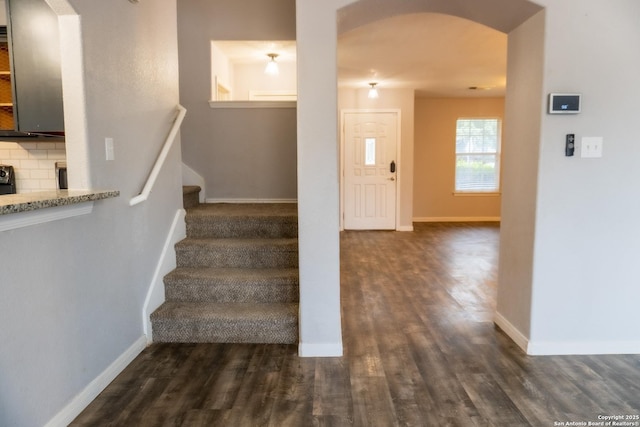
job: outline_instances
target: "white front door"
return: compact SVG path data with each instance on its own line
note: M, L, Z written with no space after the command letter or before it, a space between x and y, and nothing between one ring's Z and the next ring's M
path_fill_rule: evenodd
M344 112L343 116L344 148L344 228L354 230L396 230L396 207L398 114L394 112Z

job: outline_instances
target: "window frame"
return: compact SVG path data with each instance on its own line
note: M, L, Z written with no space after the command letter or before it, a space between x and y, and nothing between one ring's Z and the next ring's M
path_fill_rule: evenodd
M453 192L454 196L495 196L501 194L501 158L502 152L501 148L502 144L502 118L497 116L479 116L475 117L463 116L457 118L455 124L454 151L454 173ZM486 190L480 189L458 189L458 159L460 155L475 156L490 156L495 158L496 184L495 188ZM486 151L472 152L458 152L458 125L460 121L487 121L489 120L497 122L496 149L495 153Z

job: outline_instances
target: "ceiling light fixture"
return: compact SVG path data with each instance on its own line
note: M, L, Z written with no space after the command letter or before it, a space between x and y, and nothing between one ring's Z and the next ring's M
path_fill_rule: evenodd
M265 69L265 73L269 75L276 76L279 74L279 69L278 64L275 59L279 55L275 53L269 53L266 55L270 58L271 58L267 65Z
M376 88L377 83L369 83L370 87L368 94L368 98L371 99L377 99L379 96L379 94Z

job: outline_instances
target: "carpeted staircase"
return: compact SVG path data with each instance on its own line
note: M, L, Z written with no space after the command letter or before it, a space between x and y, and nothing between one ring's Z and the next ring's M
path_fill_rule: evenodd
M199 187L184 187L184 205L186 209L187 238L176 244L177 268L164 278L166 301L151 316L154 342L296 343L298 339L298 285L297 206L293 204L198 204Z

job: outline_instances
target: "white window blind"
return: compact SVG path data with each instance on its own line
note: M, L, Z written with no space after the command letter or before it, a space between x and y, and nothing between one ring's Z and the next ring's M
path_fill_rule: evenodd
M456 153L455 192L499 192L500 173L500 120L495 118L481 119L462 118L457 120L456 129Z

